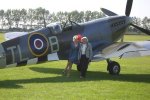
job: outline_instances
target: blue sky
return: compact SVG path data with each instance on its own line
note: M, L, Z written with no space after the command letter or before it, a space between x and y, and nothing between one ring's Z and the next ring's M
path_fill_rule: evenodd
M51 12L66 11L78 10L79 11L89 10L93 11L95 10L99 11L101 7L108 9L120 15L124 15L125 11L126 1L128 0L0 0L1 4L0 9L5 9L3 10L12 9L17 9L26 8L24 9L33 8L41 7L45 8ZM140 17L142 18L146 16L150 17L150 0L134 0L133 4L132 13L131 11L131 16L135 16Z

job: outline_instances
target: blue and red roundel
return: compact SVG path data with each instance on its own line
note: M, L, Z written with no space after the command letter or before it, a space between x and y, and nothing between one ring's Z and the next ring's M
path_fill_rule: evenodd
M45 55L47 53L49 46L49 44L47 38L42 34L38 33L34 33L30 35L28 41L29 49L34 56L39 57Z

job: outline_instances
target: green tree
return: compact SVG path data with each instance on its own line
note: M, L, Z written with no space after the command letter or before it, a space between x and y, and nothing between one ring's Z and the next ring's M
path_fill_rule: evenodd
M13 15L12 17L12 13L11 9L8 9L5 14L5 19L6 17L7 24L9 28L10 29L11 29L13 24L12 19Z
M141 26L142 25L141 22L142 22L140 18L134 17L131 19L133 20L133 24L138 25L136 26ZM136 32L140 33L140 31L133 27L133 31Z
M34 9L28 9L27 20L30 24L31 25L29 25L31 29L33 28L33 24L35 20L35 15L36 13Z
M48 19L49 15L49 11L41 7L40 7L36 9L36 16L35 17L38 24L41 25L42 24L45 28L46 26L46 19Z
M3 29L3 25L5 24L4 19L4 15L5 17L4 12L5 14L4 10L0 10L0 14L1 24L1 29Z
M16 10L12 10L12 14L13 18L12 19L15 23L16 28L18 28L19 23L21 19L21 14L20 10L14 9Z
M85 22L90 21L92 16L92 12L88 10L88 11L85 12L84 19Z
M150 19L148 17L144 17L142 21L143 27L143 28L148 29L150 29Z
M23 27L25 30L26 26L25 28L27 21L27 10L26 9L22 9L20 12L21 21L23 22Z

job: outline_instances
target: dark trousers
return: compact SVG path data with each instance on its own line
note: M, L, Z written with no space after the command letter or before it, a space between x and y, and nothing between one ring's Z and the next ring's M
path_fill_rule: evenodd
M82 74L80 74L82 77L86 77L86 74L89 62L89 58L86 58L86 55L82 55L80 59L80 65L81 69L80 73Z

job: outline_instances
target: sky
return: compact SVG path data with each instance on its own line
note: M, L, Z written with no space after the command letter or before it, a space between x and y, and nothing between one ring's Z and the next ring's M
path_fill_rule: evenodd
M95 11L100 11L100 8L105 8L110 10L120 15L125 15L125 9L127 0L0 0L1 6L0 4L0 9L5 9L3 10L12 9L21 9L23 8L27 9L32 8L34 9L38 7L42 7L50 11L50 12L67 11L71 11L75 10L82 11L88 10ZM134 0L132 9L131 14L130 16L134 16L142 18L146 16L149 17L150 17L150 0Z

